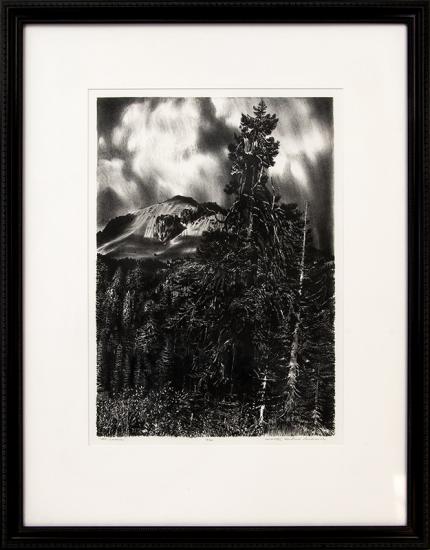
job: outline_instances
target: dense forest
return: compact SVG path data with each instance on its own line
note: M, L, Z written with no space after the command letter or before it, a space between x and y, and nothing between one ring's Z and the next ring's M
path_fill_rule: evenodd
M228 211L209 203L176 215L157 216L155 234L162 244L173 238L186 228L209 216L217 221L200 235L195 254L164 258L114 258L102 253L97 256L97 432L99 436L189 436L332 435L334 431L335 358L334 353L334 258L313 245L309 204L299 206L282 202L270 177L270 169L275 163L280 144L271 136L279 119L260 101L252 115L242 114L239 131L229 149L231 177L224 190L232 199ZM126 222L114 221L116 227Z

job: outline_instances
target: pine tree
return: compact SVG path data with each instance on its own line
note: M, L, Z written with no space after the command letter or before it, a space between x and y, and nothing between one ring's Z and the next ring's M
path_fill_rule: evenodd
M239 134L235 136L235 142L229 146L229 157L232 162L231 173L232 178L229 185L225 188L226 193L237 195L237 201L227 216L227 221L231 216L234 218L229 222L235 225L244 223L246 228L248 237L252 234L253 228L255 204L256 200L264 198L266 187L268 181L267 170L274 165L274 159L278 153L279 143L270 135L276 127L278 120L274 114L268 114L266 103L262 99L257 107L253 107L254 116L242 114ZM232 216L233 213L239 214L239 220L234 219L238 216Z
M106 379L105 358L106 340L105 336L101 333L98 337L97 344L97 387L98 391L104 391L106 386Z
M115 272L111 282L107 289L105 296L104 311L105 309L105 318L104 325L110 329L114 329L121 324L122 310L122 303L124 288L124 274L121 266L118 266Z
M131 387L132 380L131 379L131 360L129 351L125 351L124 356L122 368L122 388L123 390L127 389Z
M134 349L136 357L135 372L133 376L135 385L149 385L154 374L151 357L156 355L159 350L158 340L159 338L159 330L154 315L154 304L152 300L148 300L145 305L145 320L142 326L137 329L135 335Z
M306 398L307 421L310 428L317 433L326 433L332 431L334 427L334 367L335 363L334 336L334 306L335 302L334 287L334 263L312 248L308 251L309 257L308 265L303 285L301 317L302 330L305 335L301 348L302 361L307 365L307 375L305 384L302 391Z
M132 316L133 305L132 300L132 296L130 290L128 289L125 296L123 303L122 316L122 326L127 329L130 325Z
M305 265L306 241L308 214L308 205L306 202L303 226L302 246L300 263L296 319L291 346L290 357L288 368L287 380L286 401L285 405L288 419L292 425L296 419L298 402L300 398L300 393L298 389L299 363L298 364L299 342L299 335L301 319L301 303L303 288L303 282L305 274Z
M173 364L173 343L172 336L167 332L164 337L164 341L157 364L155 376L155 385L159 388L163 387L169 378Z
M97 333L98 337L100 333L103 330L106 316L105 305L106 294L108 282L108 267L98 256L97 260L96 283L96 313Z
M122 376L123 354L123 347L121 343L117 345L115 352L114 365L112 375L111 386L111 390L113 394L120 392L122 389Z

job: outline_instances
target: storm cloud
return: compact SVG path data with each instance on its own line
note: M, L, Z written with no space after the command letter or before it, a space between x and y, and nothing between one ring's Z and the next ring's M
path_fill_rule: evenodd
M102 227L112 218L177 195L191 196L198 201L214 201L223 206L229 206L232 199L223 190L229 179L230 166L227 147L238 130L242 113L252 114L252 108L261 98L99 98L97 105L98 145L98 227ZM317 246L332 250L333 230L333 111L331 98L263 98L270 112L276 114L279 120L274 136L280 142L279 153L270 172L274 185L285 202L309 203L315 241Z

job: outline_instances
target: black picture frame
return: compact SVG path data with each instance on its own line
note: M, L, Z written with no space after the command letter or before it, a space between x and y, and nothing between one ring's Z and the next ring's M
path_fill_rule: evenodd
M102 2L5 0L1 8L2 78L1 220L2 452L2 548L100 548L191 548L195 547L218 548L429 548L429 407L430 401L429 372L429 315L430 311L429 276L430 272L429 133L429 82L430 4L428 0L396 1L314 1L172 1L106 1ZM26 24L103 23L160 23L173 24L178 22L201 23L207 22L240 23L292 23L403 24L407 27L408 61L408 292L407 521L406 526L282 527L28 527L23 525L23 289L22 230L23 226L22 145L24 139L22 125L23 79L23 29Z

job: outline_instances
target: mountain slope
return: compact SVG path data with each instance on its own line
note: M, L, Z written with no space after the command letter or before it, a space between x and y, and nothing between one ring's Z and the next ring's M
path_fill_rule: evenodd
M98 232L98 253L117 259L124 258L151 258L155 256L164 259L185 256L194 255L202 235L204 231L209 231L221 226L221 221L223 217L222 210L217 204L219 214L212 214L215 210L212 204L210 210L204 205L200 205L191 197L176 196L163 202L152 205L110 221L102 232ZM182 225L184 230L164 243L159 240L156 229L156 224L158 216L176 216L180 219L186 209L190 216L199 218Z

